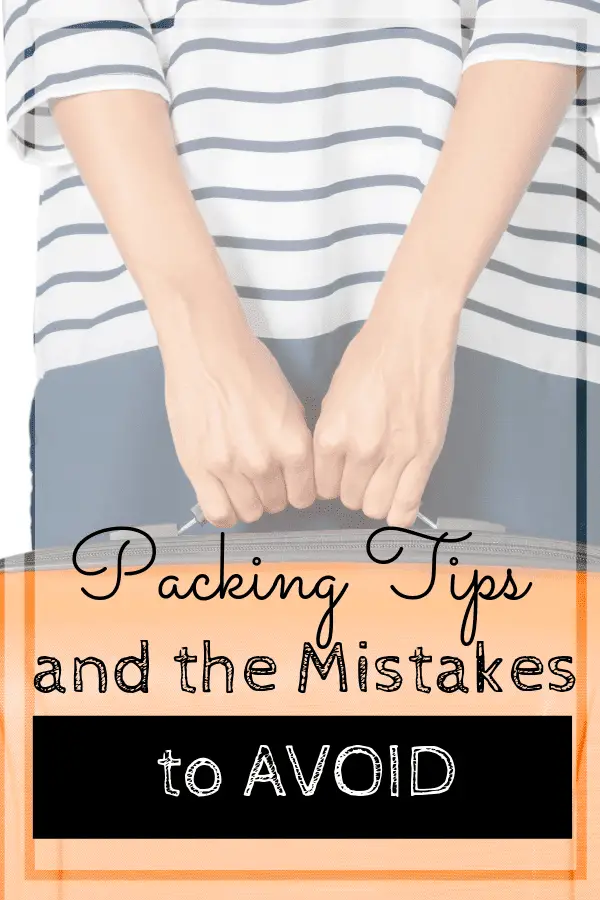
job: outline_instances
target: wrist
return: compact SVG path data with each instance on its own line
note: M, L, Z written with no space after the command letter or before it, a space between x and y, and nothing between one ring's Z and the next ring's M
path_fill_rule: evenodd
M370 318L373 323L377 323L393 334L405 330L409 322L416 326L420 325L451 333L457 330L462 310L466 299L465 295L448 285L431 280L407 278L396 279L386 276L377 295Z
M179 293L172 292L161 300L159 307L155 305L151 314L162 356L166 365L175 365L191 357L202 358L208 362L220 360L229 353L239 354L254 338L233 288L219 296L211 293L203 286L194 292Z
M417 312L421 310L440 319L440 324L454 322L460 315L472 286L480 270L481 249L473 246L467 248L464 241L449 241L447 229L441 228L439 223L431 225L431 216L427 216L427 227L419 219L418 209L388 268L376 301L376 306L389 314L408 302Z

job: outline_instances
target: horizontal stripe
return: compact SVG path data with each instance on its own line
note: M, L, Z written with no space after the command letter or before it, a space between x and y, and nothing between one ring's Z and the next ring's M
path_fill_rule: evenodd
M54 276L38 286L36 294L38 298L52 288L62 284L85 283L94 283L110 281L118 277L127 271L126 266L122 265L114 269L106 271L77 271L61 273Z
M273 191L248 189L240 187L221 186L192 188L192 192L196 200L216 198L248 200L264 202L300 202L325 198L347 191L384 186L410 187L423 192L425 185L418 177L389 174L369 176L342 181L320 187L306 189ZM594 209L600 212L600 201L583 189L569 185L557 183L532 181L527 188L528 193L571 198L590 204ZM40 204L44 203L66 190L84 187L82 179L76 175L65 178L43 191L40 196Z
M464 309L459 337L459 347L468 348L539 372L573 379L581 370L581 358L587 360L587 378L600 384L600 348L524 331L507 323L486 317L473 310ZM79 332L78 339L74 341L70 332L59 332L49 335L37 348L39 377L52 370L76 365L88 361L156 346L156 335L146 310L131 315L99 324L91 341L89 331ZM306 339L298 340L296 336L290 339L298 346L310 347ZM351 323L343 329L346 335L353 336L355 325ZM264 338L265 342L274 349L280 342ZM322 336L328 340L341 328Z
M206 100L221 100L253 103L276 104L303 102L367 91L385 90L393 88L414 89L444 101L454 108L456 99L452 92L417 78L387 76L385 77L344 82L318 87L301 89L290 91L255 91L212 87L186 91L176 96L170 106L173 111L188 103Z
M111 320L139 312L147 312L146 304L142 300L109 310L100 315L93 318L72 319L54 322L49 324L34 335L34 343L39 343L48 335L61 331L88 330L98 325Z
M331 283L310 289L284 290L268 288L262 288L242 286L234 286L239 298L251 300L290 302L300 302L326 298L346 288L363 284L379 284L385 276L384 270L377 272L364 272L341 276Z
M595 0L552 0L552 2L575 8L582 8L590 10L600 15L600 3Z
M270 239L251 238L232 235L213 235L213 240L217 247L267 251L306 251L326 248L342 241L364 236L390 234L401 236L405 233L406 225L394 223L382 223L348 227L324 236L300 240ZM507 231L511 236L547 243L559 243L578 246L600 253L600 242L583 234L509 225ZM60 238L73 236L96 235L109 235L107 227L100 223L82 223L58 227L42 237L37 244L40 251Z
M488 269L529 284L538 285L553 290L561 290L600 298L600 288L589 284L548 276L530 273L506 263L491 259L487 265Z
M452 107L432 97L412 92L410 98L403 89L395 88L388 91L360 91L345 97L330 97L292 104L236 103L235 108L220 100L205 100L205 105L194 108L184 107L174 112L174 127L179 146L185 146L191 140L219 139L286 143L290 139L303 140L328 137L332 132L361 131L366 133L373 128L400 127L410 140L425 134L441 142L444 132L438 120L451 118ZM310 150L311 156L304 162L291 164L288 174L276 175L270 160L257 164L263 174L258 175L259 179L266 177L271 184L275 174L275 184L299 186L296 174L311 171L317 161ZM228 183L245 183L238 175L239 166L234 164L229 177L219 174L228 170L233 157L222 159L216 150L208 168L202 160L203 183L218 183L217 177ZM343 173L367 174L356 170L357 160L365 157L366 151L359 151L358 159L342 146L337 152ZM404 164L400 164L399 171L423 171L416 150L408 149ZM252 166L252 180L245 176L249 186L257 187L266 186L253 178L259 171L252 160L244 166ZM391 154L385 167L397 172L400 160ZM408 107L403 115L397 116L394 110ZM330 162L325 167L325 171L337 172ZM432 128L422 128L427 120L432 120ZM436 154L430 153L430 161L434 160ZM369 171L381 170L379 166ZM286 166L284 162L274 164Z
M171 17L151 23L151 29L153 33L160 33L168 30L174 27L175 23L175 17Z
M21 99L8 110L7 119L12 119L27 102L37 96L43 91L49 88L72 83L89 78L97 78L102 75L137 75L164 83L163 77L156 71L146 66L127 64L104 64L79 69L74 71L49 75L39 84L29 89Z
M329 248L341 242L361 237L377 235L393 235L402 236L406 230L406 226L401 224L385 223L350 227L344 228L325 236L301 240L254 239L223 235L215 235L214 240L217 247L276 252L292 252L297 251L304 252Z
M362 190L378 187L406 187L422 192L425 184L416 177L397 175L375 175L349 179L320 187L292 190L260 190L248 188L219 186L193 189L192 194L197 201L216 198L276 203L299 202L315 201L355 190Z
M469 297L465 305L465 309L487 318L508 324L520 330L569 342L586 343L592 346L600 347L600 336L581 330L568 329L533 321L492 307ZM37 344L49 335L62 331L89 330L100 324L146 310L144 301L137 301L109 310L96 317L87 319L69 319L51 323L36 333L34 340ZM282 336L271 335L272 339L286 339ZM342 327L348 323L340 322L337 327ZM258 337L265 337L259 330Z
M359 284L379 283L383 278L385 272L363 272L341 276L328 284L308 289L300 289L292 290L235 285L235 289L239 297L246 299L294 302L326 298L345 288ZM50 278L38 287L36 296L40 297L50 289L62 284L74 284L97 283L111 281L126 273L126 265L104 271L75 271L58 274Z
M310 0L222 0L225 2L244 4L251 4L255 6L273 6L277 7L297 5L303 3L310 2ZM169 30L175 26L177 13L189 2L194 2L194 0L179 0L176 10L174 15L152 23L152 29L158 32Z
M84 183L81 177L77 175L78 176L70 176L60 181L48 188L40 194L40 205L46 202L51 198L64 191L76 187L84 187Z
M350 179L314 188L276 191L224 186L192 188L192 194L197 201L215 198L281 203L290 202L300 202L323 199L341 193L354 190L362 190L372 187L407 187L420 191L424 191L424 183L416 177L390 174L383 174ZM84 184L80 176L70 176L45 189L39 198L42 205L65 191L75 188L83 188Z
M42 34L29 46L9 65L6 75L10 77L18 66L26 60L31 59L39 48L62 39L83 34L102 32L124 31L142 36L152 41L152 34L139 24L130 22L113 20L104 20L102 21L76 23Z
M402 235L357 235L356 231L334 236L346 239L332 244L331 232L324 232L316 242L314 228L308 220L306 229L299 223L292 229L265 228L253 224L252 216L247 219L246 231L238 231L230 241L231 235L212 230L230 281L243 296L262 297L266 303L279 303L282 316L286 316L282 303L296 302L304 297L316 297L338 287L335 280L350 273L387 271ZM548 249L548 244L538 241L534 246L520 238L505 234L495 255L495 260L521 266L509 274L486 267L477 282L478 295L494 307L560 327L575 327L577 312L587 300L584 292L591 293L582 282L597 285L600 281L600 259L586 261L573 245L563 245ZM91 317L139 297L131 275L117 272L113 281L83 284L77 281L60 285L43 297L36 309L35 326L40 329L55 319ZM63 245L42 258L39 265L40 281L71 269L75 259L79 271L114 271L121 259L112 239L90 242L85 236L68 238ZM600 306L590 298L587 328L600 334ZM315 308L314 315L319 318L331 298L325 296ZM548 289L545 276L564 276ZM579 294L573 292L573 283L580 281ZM319 215L316 225L325 224ZM279 232L282 241L273 242Z
M157 346L156 333L146 309L125 317L113 319L100 324L93 331L59 331L49 335L40 343L35 343L38 379L43 379L46 373L54 370L77 365L87 361L100 359Z
M540 46L553 47L583 53L600 53L600 46L576 41L566 38L550 35L531 33L500 33L481 36L475 39L469 49L469 55L486 46L508 45L515 44L531 46Z
M600 162L592 157L586 149L581 145L559 136L553 140L552 146L557 148L571 151L575 153L579 156L593 168L596 173L600 173Z
M572 330L537 322L506 312L468 298L465 308L478 313L483 316L503 322L525 331L573 342L581 342L600 347L600 336L581 330Z
M385 28L318 36L283 43L250 41L245 41L215 37L194 39L183 43L172 55L166 67L167 74L182 56L194 52L208 50L219 50L227 52L266 55L279 55L326 49L360 43L404 39L419 41L439 47L462 59L462 48L456 43L438 34L417 28L399 27L397 28Z
M567 232L553 231L542 229L527 228L514 225L509 225L507 229L508 233L514 236L537 241L552 243L560 243L571 244L589 249L600 253L600 242L583 234L578 234Z
M328 283L320 286L294 289L273 288L268 286L251 286L235 284L235 289L239 297L244 300L263 301L269 305L274 303L285 304L326 299L349 288L361 285L378 284L383 280L385 270L360 272L339 277ZM596 287L570 280L554 278L525 271L497 260L491 260L486 268L504 277L509 277L526 284L532 284L558 291L577 293L583 296L598 296L600 292ZM98 281L102 282L120 277L125 272L123 267L98 273L74 272L51 280L44 285L57 281L73 283ZM281 242L279 252L284 252L289 249L289 243ZM272 246L271 242L259 242L259 246ZM543 326L548 328L563 327L547 323ZM565 310L568 319L570 312L576 312L571 308ZM218 242L223 245L229 243L226 239ZM331 244L331 239L324 242L326 246ZM245 270L247 260L242 266L241 271ZM507 315L511 314L510 310L505 310ZM345 238L351 236L346 232ZM310 326L308 319L306 325ZM500 315L502 310L497 310Z
M26 15L29 11L39 0L26 0L26 2L20 7L15 10L6 20L4 30L4 37L6 37L9 31L16 21Z
M585 190L581 188L563 184L539 182L532 182L527 189L529 193L533 193L569 197L587 203L600 213L600 201Z
M257 6L270 7L295 6L309 2L311 0L222 0L224 2ZM177 20L177 15L182 8L191 2L195 2L195 0L179 0L174 15L152 22L151 25L152 30L160 33L174 28ZM469 21L462 27L472 29L472 20L467 20ZM451 0L451 2L458 6L460 5L460 0Z
M213 241L217 247L275 252L307 252L313 250L326 249L344 241L362 237L380 235L393 235L402 236L406 229L405 225L393 223L380 223L348 227L324 236L304 239L267 239L244 237L229 235L213 235ZM83 236L91 234L108 235L108 230L104 224L81 224L61 226L38 241L38 251L61 238Z
M397 126L382 126L380 127L357 129L319 137L285 141L266 141L216 137L199 138L178 144L176 149L180 155L193 152L211 149L234 150L262 153L285 153L327 149L332 146L368 140L382 140L392 138L404 138L418 140L424 145L440 150L444 144L441 139L425 133L420 128Z
M190 2L197 2L197 0L178 0L174 15L151 23L151 29L158 31L164 31L174 27L176 21L176 17L180 10Z
M484 316L474 310L464 309L458 345L538 372L570 379L585 378L592 382L600 383L600 348L522 329L511 324Z
M12 134L19 144L29 149L34 149L41 152L51 153L61 149L63 145L42 145L38 143L34 143L24 138L19 134L13 130Z
M97 223L80 223L78 224L61 226L41 238L38 242L37 249L41 250L60 238L69 236L80 235L108 235L108 230L105 224Z

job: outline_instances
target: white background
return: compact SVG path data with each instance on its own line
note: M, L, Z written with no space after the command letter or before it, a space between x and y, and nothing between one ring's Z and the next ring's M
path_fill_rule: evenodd
M35 365L32 340L33 328L33 304L35 293L36 220L38 197L38 172L35 166L21 162L14 150L7 145L4 124L4 88L0 74L0 217L0 558L27 550L31 545L29 527L29 502L30 482L29 459L29 409L35 381Z

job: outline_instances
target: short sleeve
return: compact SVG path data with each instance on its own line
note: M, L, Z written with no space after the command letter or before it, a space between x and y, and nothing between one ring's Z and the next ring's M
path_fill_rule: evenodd
M465 58L465 69L476 63L499 60L524 60L562 64L586 69L571 110L575 114L589 116L600 111L600 0L479 0L471 42Z
M51 113L51 101L67 96L95 91L117 89L137 89L157 93L169 101L169 94L150 22L142 0L3 0L6 73L6 108L9 142L23 159L42 165L60 166L71 163L72 159L62 140Z

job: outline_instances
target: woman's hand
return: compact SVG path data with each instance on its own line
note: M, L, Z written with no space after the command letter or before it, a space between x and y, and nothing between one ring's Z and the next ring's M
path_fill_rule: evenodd
M230 337L223 330L221 339L211 347L195 339L192 332L185 341L179 340L173 355L163 346L166 386L166 405L175 447L181 464L192 484L205 518L218 528L232 527L237 521L254 522L265 512L278 513L290 505L300 509L310 506L315 500L312 439L305 421L303 408L269 350L247 330Z
M371 317L346 351L326 396L315 434L315 470L318 495L331 498L338 496L346 506L400 527L413 523L425 485L444 440L452 397L454 355L460 310L497 244L554 137L575 93L576 71L567 65L511 60L472 64L463 75L456 106L439 159L383 282Z
M265 512L279 512L289 504L302 509L315 501L312 444L301 405L267 348L252 335L231 282L190 190L177 154L167 103L160 97L141 91L104 91L60 100L53 110L62 134L145 301L155 328L165 370L167 411L178 457L196 492L204 517L218 527L230 527L238 520L253 522Z
M453 394L453 372L459 314L440 313L440 307L414 295L398 298L395 309L375 310L345 352L324 401L314 435L316 488L318 496L329 498L338 497L348 509L360 510L373 519L387 519L388 525L407 528L414 522L429 475L443 445Z

